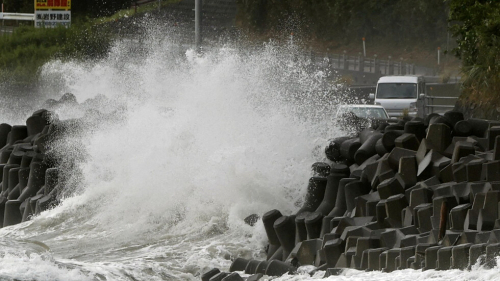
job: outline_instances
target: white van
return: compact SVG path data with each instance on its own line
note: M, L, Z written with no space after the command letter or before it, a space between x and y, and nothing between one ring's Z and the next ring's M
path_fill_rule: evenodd
M369 98L373 100L375 105L382 105L388 113L390 117L401 117L406 109L410 117L414 117L417 116L417 100L425 95L425 79L421 76L383 76L378 80L375 94L370 94Z

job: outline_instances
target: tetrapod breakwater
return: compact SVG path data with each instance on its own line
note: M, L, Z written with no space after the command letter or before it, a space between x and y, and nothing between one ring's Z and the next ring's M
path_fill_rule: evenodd
M33 216L59 204L66 185L67 180L77 172L76 164L81 156L83 147L77 148L72 147L74 154L68 159L64 159L58 152L53 149L56 143L61 142L69 135L77 135L94 126L96 118L105 116L96 110L87 110L83 118L60 120L54 110L41 109L34 112L26 120L25 124L19 125L13 125L5 123L0 123L0 177L1 181L0 206L0 228L15 225L28 220ZM79 106L74 95L67 93L58 100L48 99L43 106L50 109L55 108L67 107L74 110ZM95 102L103 97L99 96L93 99L87 99L87 103ZM84 108L86 104L82 104L80 109Z
M496 265L496 258L500 253L500 121L466 118L460 111L448 111L444 115L432 114L422 118L402 119L395 122L379 122L352 135L333 138L324 150L329 161L314 163L303 206L296 212L288 214L276 209L248 217L247 223L263 223L268 240L266 260L246 259L239 257L233 260L228 273L214 267L201 276L202 281L258 280L265 276L277 276L296 273L298 268L306 266L310 275L323 271L325 277L339 274L344 269L349 268L361 270L391 272L404 269L427 270L469 269L474 265L480 264L487 268Z

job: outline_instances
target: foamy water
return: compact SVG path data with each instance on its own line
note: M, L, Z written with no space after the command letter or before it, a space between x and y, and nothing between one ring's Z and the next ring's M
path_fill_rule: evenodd
M65 188L65 197L61 205L25 223L0 229L0 279L35 280L199 280L202 273L214 267L227 271L233 259L237 257L264 259L265 232L260 221L253 227L246 225L242 219L251 214L261 214L275 208L286 214L298 209L306 189L312 163L325 160L323 150L327 139L340 134L332 124L332 116L337 104L348 99L343 93L342 87L330 81L328 70L310 66L308 61L302 58L296 46L270 43L251 50L233 46L224 46L212 49L200 56L189 49L179 53L179 48L163 33L153 32L146 37L148 49L134 55L129 52L131 41L118 41L107 59L97 62L51 62L44 67L40 86L47 98L59 98L64 92L72 92L81 106L63 106L55 109L61 119L82 118L90 121L88 126L54 145L55 151L68 158L76 159L77 169L66 171L71 177ZM499 278L498 268L487 270L478 267L470 271L422 271L406 270L392 273L368 272L348 270L328 280L484 280ZM274 280L313 280L322 278L324 271L312 277L304 273L293 276L285 275ZM88 108L97 109L105 114L89 113Z

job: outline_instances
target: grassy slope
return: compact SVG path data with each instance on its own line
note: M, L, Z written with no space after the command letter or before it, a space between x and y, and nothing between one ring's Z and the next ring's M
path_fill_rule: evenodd
M53 58L68 59L95 59L107 54L114 35L107 24L124 18L134 16L136 12L134 8L130 9L122 10L109 17L87 20L79 19L68 29L61 27L51 29L37 28L30 26L24 26L16 29L12 35L0 36L0 83L12 85L34 85L37 80L40 67ZM157 3L150 3L137 8L137 15L157 9ZM179 0L167 0L162 2L162 7L181 1Z

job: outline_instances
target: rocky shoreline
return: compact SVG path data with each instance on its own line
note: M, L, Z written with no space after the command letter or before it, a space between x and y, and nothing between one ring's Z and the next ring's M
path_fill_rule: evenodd
M487 267L493 267L500 252L500 121L470 118L466 119L461 111L448 111L442 116L433 113L424 119L418 118L378 123L355 134L333 139L325 149L326 157L332 162L312 164L314 176L310 178L304 205L295 214L283 214L278 210L271 210L261 216L268 238L267 259L262 261L236 258L227 273L215 268L200 276L203 281L258 280L264 276L280 276L286 273L294 274L299 266L312 266L311 274L325 270L325 277L338 274L346 268L389 272L409 268L420 270L468 269L478 263Z

